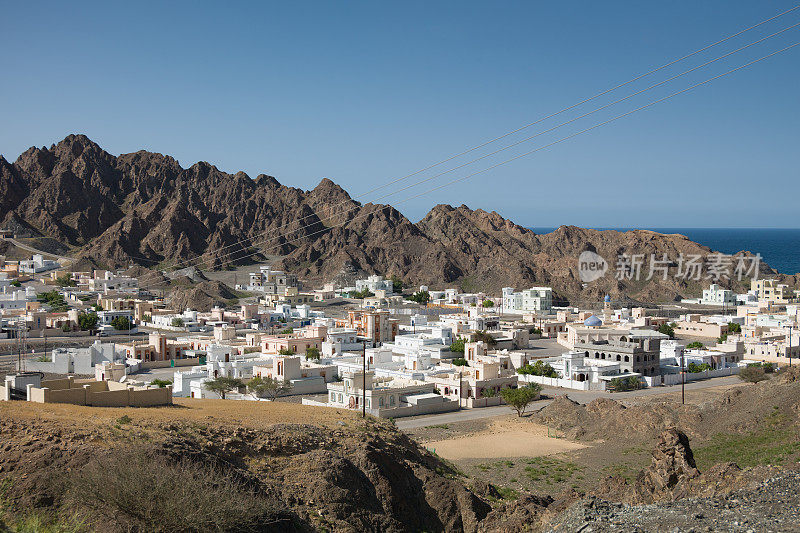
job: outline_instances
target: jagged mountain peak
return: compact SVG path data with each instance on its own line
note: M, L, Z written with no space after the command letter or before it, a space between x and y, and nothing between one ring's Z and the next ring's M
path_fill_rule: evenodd
M203 160L184 170L173 157L143 150L114 157L84 135L74 133L49 149L30 148L12 166L0 159L0 224L7 224L79 248L79 254L97 264L113 267L147 258L147 267L155 261L177 262L198 256L216 267L247 259L255 252L283 256L277 263L307 279L335 279L343 268L364 273L397 274L413 285L461 285L464 290L493 290L505 286L523 287L544 283L552 285L558 294L566 296L601 293L616 296L627 290L646 291L648 296L673 296L686 292L689 285L655 280L644 289L621 279L584 288L577 275L577 255L589 248L612 260L618 252L628 250L643 253L704 253L707 249L683 237L646 232L605 232L564 225L548 235L538 235L493 211L445 204L436 205L415 225L393 206L357 202L336 182L325 177L310 191L282 185L274 177L261 173L253 180L245 172L227 173ZM224 251L231 249L240 251L232 256Z

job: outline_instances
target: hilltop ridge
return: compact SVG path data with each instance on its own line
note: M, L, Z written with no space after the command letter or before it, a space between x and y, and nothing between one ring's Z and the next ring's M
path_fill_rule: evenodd
M278 255L282 266L307 279L331 279L342 272L396 274L412 285L458 286L465 290L497 290L504 286L550 285L560 298L595 300L607 293L617 298L625 296L644 301L670 300L696 292L703 283L672 279L652 279L645 283L608 276L589 285L582 284L577 273L577 256L584 250L592 250L609 259L620 253L657 254L709 254L710 250L680 235L665 235L643 230L625 231L601 231L565 226L542 236L491 211L439 204L415 224L390 205L357 202L341 187L326 177L310 191L281 184L276 178L261 173L254 180L245 173L226 174L208 162L198 162L185 169L170 155L141 151L113 156L84 135L71 135L49 147L31 147L11 163L0 157L0 225L25 235L51 238L73 249L76 255L111 268L135 263L145 267L191 260L208 269ZM762 273L773 276L777 273L762 264Z

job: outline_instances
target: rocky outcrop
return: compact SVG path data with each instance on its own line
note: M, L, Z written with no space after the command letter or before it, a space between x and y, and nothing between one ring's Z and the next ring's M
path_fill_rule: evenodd
M496 292L504 286L550 285L560 299L599 301L605 293L628 304L640 301L669 300L696 293L708 281L656 276L649 280L616 279L613 274L615 258L621 253L677 257L681 254L707 254L711 251L681 235L664 235L648 231L599 231L567 226L541 236L494 213L462 206L437 205L416 225L391 206L357 202L328 178L310 191L284 186L271 176L260 175L253 179L243 172L228 174L203 161L184 169L173 157L144 151L113 156L83 135L70 135L58 144L41 148L31 147L12 164L0 157L0 224L26 235L51 237L99 265L118 266L134 263L147 267L191 264L208 269L278 255L282 266L310 280L335 279L351 273L376 273L401 276L409 285L457 286L466 291L483 290ZM587 285L578 276L578 255L586 250L600 254L610 263L611 273ZM762 264L762 275L776 274ZM795 284L797 277L777 276ZM733 281L722 280L723 285L735 286Z
M257 419L272 408L265 404L249 413L245 411L225 410L197 422L182 420L180 410L151 410L152 418L136 416L114 420L120 413L113 413L102 423L97 423L87 409L70 406L59 421L18 418L12 407L0 405L0 473L14 482L8 495L15 508L79 513L97 531L165 531L151 523L138 504L131 508L118 496L121 491L140 490L149 493L170 483L169 475L189 473L197 482L236 479L237 494L224 494L231 498L255 496L266 499L295 525L268 526L276 519L261 523L259 527L227 527L227 531L458 531L475 532L492 507L467 489L459 476L386 421L362 420L345 412L340 425L324 426L297 423L260 426ZM93 472L100 472L99 498L80 489ZM170 506L157 501L157 509L192 516L192 508L175 503ZM195 501L197 487L180 487L178 498ZM226 419L225 413L236 412L235 418L246 425ZM187 525L186 530L218 530L211 526L195 529ZM75 423L88 416L93 422ZM330 409L332 419L341 415ZM235 523L235 517L228 517L227 523ZM193 404L193 410L204 406Z
M701 475L696 466L687 435L673 427L663 432L654 450L650 467L640 473L634 486L634 501L642 503L649 503L656 500L675 499L686 496L692 480Z

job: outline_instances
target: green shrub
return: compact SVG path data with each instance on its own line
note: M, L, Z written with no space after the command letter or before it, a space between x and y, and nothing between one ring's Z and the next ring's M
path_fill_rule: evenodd
M675 332L674 333L674 328L671 324L664 323L659 326L658 331L659 332L667 335L671 338L674 338Z
M542 376L552 378L558 378L559 374L549 363L545 363L541 360L536 360L533 365L529 364L525 364L518 369L516 373L523 375L531 375Z
M454 353L459 353L463 354L465 350L465 339L457 338L451 343L450 347L450 351Z
M91 331L97 328L98 317L97 314L93 313L83 313L78 316L78 322L79 328L83 331Z
M690 362L686 367L687 372L692 373L699 373L704 371L711 370L710 365L706 363L698 364L694 362Z
M131 329L131 320L123 316L119 316L112 319L111 324L115 330L127 331Z
M428 291L420 291L415 293L411 296L409 298L410 301L413 301L421 305L426 305L430 300L430 295Z

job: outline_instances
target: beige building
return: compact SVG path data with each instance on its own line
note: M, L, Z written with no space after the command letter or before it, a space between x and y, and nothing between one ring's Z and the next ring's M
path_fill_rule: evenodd
M703 337L716 339L728 333L728 324L723 324L711 323L701 321L701 315L697 314L691 314L686 316L686 320L676 321L674 331L676 335L682 335L694 337Z
M788 285L779 283L774 279L756 279L751 281L751 289L756 295L759 302L774 304L785 304L797 301L797 296L796 292L791 291Z
M67 378L42 381L40 387L28 386L28 401L40 403L64 403L78 405L110 407L146 407L172 404L172 387L168 386L163 388L155 387L134 387L127 384L109 380L99 381L90 379L76 380L71 376Z

